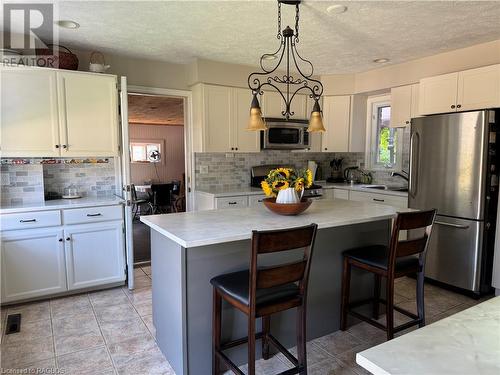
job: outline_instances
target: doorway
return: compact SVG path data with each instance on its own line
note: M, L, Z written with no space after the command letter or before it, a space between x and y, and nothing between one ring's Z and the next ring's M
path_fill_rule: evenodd
M139 220L141 215L158 214L166 214L186 211L186 178L185 125L186 111L184 98L175 96L138 93L128 93L128 100L129 144L130 154L130 175L132 187L133 219L134 264L143 264L151 261L150 242L150 229Z

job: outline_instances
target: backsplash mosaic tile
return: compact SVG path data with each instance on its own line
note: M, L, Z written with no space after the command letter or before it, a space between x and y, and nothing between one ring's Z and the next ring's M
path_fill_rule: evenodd
M65 187L71 184L76 185L83 197L93 197L113 196L116 192L116 175L114 159L102 159L98 162L88 159L51 159L51 163L47 163L47 159L38 159L1 159L1 194L0 201L3 206L36 203L43 201L47 192L53 192L62 195Z
M43 175L43 170L42 165L37 164L35 165L1 165L0 169L1 177L1 184L0 188L1 192L1 198L0 200L2 205L38 203L44 200Z

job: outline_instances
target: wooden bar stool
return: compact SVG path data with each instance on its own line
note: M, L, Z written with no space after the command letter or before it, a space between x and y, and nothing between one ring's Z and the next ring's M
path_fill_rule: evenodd
M255 375L255 343L256 339L262 339L262 354L264 359L269 359L269 343L280 351L296 366L280 374L306 374L306 309L307 287L314 242L317 228L316 223L307 226L289 229L270 231L252 231L252 250L249 270L220 275L211 280L213 287L213 324L212 371L213 375L219 375L221 361L225 363L230 370L239 375L244 374L222 351L248 342L248 375ZM270 333L270 316L275 313L297 307L297 346L298 360ZM222 299L248 316L248 336L243 338L221 344L221 309ZM258 255L285 251L303 248L303 257L299 261L262 268L258 268ZM262 317L262 332L255 333L255 319Z
M341 330L347 330L347 318L349 314L387 332L387 339L391 340L395 333L417 324L422 328L425 324L424 299L424 278L425 256L435 216L436 210L398 213L394 223L389 247L381 245L376 245L349 250L343 253L344 258L343 269L341 309ZM417 274L417 315L394 305L394 279L415 273ZM375 278L374 297L356 302L349 302L351 270L353 266L374 273ZM351 309L371 302L373 319L361 314ZM394 328L394 310L395 310L413 319L412 320ZM377 322L378 317L379 303L386 304L386 325ZM380 299L381 277L386 277L386 300ZM409 240L399 240L401 230L408 230Z

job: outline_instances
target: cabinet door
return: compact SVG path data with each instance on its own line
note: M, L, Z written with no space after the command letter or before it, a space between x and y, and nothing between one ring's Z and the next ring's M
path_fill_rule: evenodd
M426 78L420 80L419 95L419 101L420 115L425 115L439 113L454 112L456 111L457 97L458 73L448 74Z
M66 257L66 262L68 285L68 289L72 290L124 281L125 277L124 246L124 242L123 225L122 221L104 223L70 226L65 229Z
M494 65L481 68L463 71L458 73L458 93L457 108L460 111L500 107L500 65Z
M420 117L419 98L419 83L411 85L411 99L410 116L411 118L415 118Z
M262 96L261 107L264 118L283 118L282 112L284 109L284 104L283 99L279 93L271 91L266 91Z
M260 152L260 132L250 131L246 130L249 119L250 107L252 99L252 92L248 89L235 88L233 91L233 120L230 128L232 133L231 137L232 141L232 147L234 147L236 152Z
M39 69L5 68L0 71L1 77L1 149L3 157L24 157L37 156L42 157L59 156L59 127L57 105L57 94L56 75L55 71Z
M294 98L291 104L291 111L295 113L294 114L291 118L292 119L309 119L310 115L310 112L308 115L307 110L307 95L297 94ZM283 104L283 109L284 107L284 102Z
M412 85L407 85L405 86L397 87L391 89L391 110L390 127L404 127L410 125L411 116L412 94Z
M118 125L117 86L116 77L94 74L87 74L68 72L58 72L59 98L59 109L61 121L61 143L63 143L62 156L113 156L118 155Z
M322 142L322 151L327 152L349 152L350 116L350 96L330 96L328 97L324 97L324 115L323 120L326 131L323 135Z
M232 103L231 96L231 88L227 87L206 85L204 88L204 112L205 152L223 152L231 150L232 145L230 132L231 124L231 107ZM251 106L248 103L248 108Z
M35 229L4 232L2 234L1 248L2 286L2 303L15 301L63 292L67 290L64 251L63 233L61 229Z

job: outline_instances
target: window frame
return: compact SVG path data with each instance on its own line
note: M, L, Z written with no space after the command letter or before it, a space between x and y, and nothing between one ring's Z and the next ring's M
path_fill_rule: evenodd
M403 133L400 128L394 128L396 132L396 163L393 165L384 165L376 161L378 150L378 146L377 141L378 137L377 133L378 127L378 110L380 107L391 106L391 114L392 116L391 95L378 95L368 97L367 102L366 136L365 160L365 164L369 170L390 172L395 171L400 171L402 167L403 141Z
M164 156L163 158L165 148L163 139L132 139L132 137L129 141L130 157L130 162L134 164L144 164L148 165L149 164L153 165L164 164ZM150 160L142 161L133 161L133 155L132 146L141 144L146 145L159 145L159 151L162 156L158 162L148 161Z

